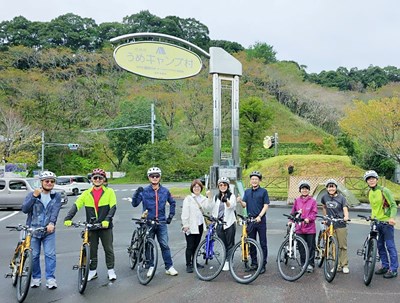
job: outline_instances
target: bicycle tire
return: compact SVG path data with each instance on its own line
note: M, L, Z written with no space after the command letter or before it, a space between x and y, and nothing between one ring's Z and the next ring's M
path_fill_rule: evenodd
M298 280L306 271L308 265L309 255L309 249L305 240L300 237L296 236L295 241L296 244L294 248L292 256L290 256L289 247L289 237L285 238L278 251L277 260L276 258L278 269L283 279L292 282ZM302 265L301 258L301 251L305 254L304 258L305 262Z
M259 275L263 265L263 254L262 249L259 243L255 240L251 238L246 238L244 241L244 245L247 245L248 252L247 256L242 257L244 253L242 249L242 241L238 241L232 249L232 253L229 259L229 264L230 272L233 278L238 282L242 284L248 284L254 281ZM254 251L254 261L251 257L250 251Z
M25 299L28 293L30 287L30 283L32 274L32 267L33 261L32 252L29 248L24 251L24 257L21 262L20 266L21 266L22 270L21 274L18 274L17 280L16 291L17 299L19 303L22 303Z
M139 238L137 230L134 230L131 238L131 242L129 248L128 246L129 264L131 269L133 270L135 267L137 263L138 259Z
M330 283L331 282L333 281L337 272L338 265L339 261L339 248L337 239L333 236L329 236L328 238L328 242L326 248L327 249L326 253L326 257L324 265L324 274L326 281Z
M84 243L81 249L82 249L82 258L81 258L78 270L78 290L80 294L83 294L86 288L88 280L88 276L90 268L90 248L89 244L85 243Z
M12 273L11 281L12 279L12 285L15 287L17 283L18 273L18 268L17 264L19 264L20 260L20 256L18 251L18 254L13 253L15 255L13 260L10 265L12 271L11 275ZM12 262L14 264L11 266Z
M375 268L376 259L377 253L377 239L375 238L370 238L368 242L366 249L365 247L364 260L364 274L363 278L364 280L364 284L367 286L371 283Z
M195 252L195 256L194 257L195 261L193 265L196 274L200 280L206 281L210 281L214 279L219 275L223 268L224 264L226 260L226 249L224 244L219 237L214 235L210 240L210 248L212 251L212 255L209 257L207 257L207 238L201 241Z
M316 255L317 265L320 269L321 268L324 262L325 256L325 249L326 245L322 230L321 232L320 230L317 238Z
M139 250L139 262L137 266L137 275L139 282L143 285L147 285L153 278L155 274L157 268L158 260L158 249L155 240L151 238L147 238L141 246ZM148 275L150 267L154 267L154 268L150 275Z

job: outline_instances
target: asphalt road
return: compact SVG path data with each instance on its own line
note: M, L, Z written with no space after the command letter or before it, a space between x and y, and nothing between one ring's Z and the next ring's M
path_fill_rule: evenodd
M170 244L175 267L180 274L175 277L166 276L161 255L156 275L148 286L139 285L135 271L130 270L126 251L134 225L130 218L139 216L141 208L132 208L128 200L133 192L134 185L119 185L115 187L118 200L118 209L115 217L114 240L117 280L112 283L108 281L102 248L99 252L99 278L89 283L84 295L80 295L77 290L77 272L72 270L72 266L77 262L80 243L79 229L64 227L61 223L69 208L76 198L71 196L68 204L61 209L57 229L57 276L58 287L55 291L46 289L43 280L41 288L31 289L25 302L77 302L93 303L114 302L250 302L367 302L396 302L400 296L400 278L387 280L379 276L374 276L371 285L367 287L362 282L362 258L356 255L356 250L361 247L370 227L355 218L349 227L349 246L350 274L339 273L331 284L324 280L322 269L317 268L314 273L305 275L296 282L287 282L281 278L276 265L276 254L286 230L286 218L281 214L290 212L286 207L271 207L268 212L268 239L269 255L266 273L249 285L242 285L234 281L229 272L222 272L214 281L206 282L198 280L195 274L185 273L185 243L184 236L180 231L180 217L182 200L177 200L177 215L169 226ZM24 223L26 216L20 212L0 210L0 273L4 274L8 272L9 259L18 239L18 233L5 230L5 225ZM15 292L10 279L4 279L0 286L1 302L16 302ZM84 211L80 211L74 220L84 219ZM400 253L399 231L396 230L397 247ZM356 218L359 211L351 211L351 217ZM240 236L239 228L236 236Z

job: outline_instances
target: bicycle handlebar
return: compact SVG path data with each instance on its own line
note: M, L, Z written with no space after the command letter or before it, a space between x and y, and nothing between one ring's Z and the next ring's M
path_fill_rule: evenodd
M77 228L80 227L87 227L89 229L100 229L102 228L102 224L100 223L95 223L79 222L72 222L72 224L71 225Z
M144 224L149 223L153 225L154 224L164 224L162 223L166 224L167 222L168 221L164 220L161 221L157 219L152 219L142 218L138 219L140 218L134 218L130 219L137 222L134 223L139 224Z
M325 215L318 215L315 217L319 218L333 222L339 222L348 224L347 223L347 222L351 222L351 221L349 218L346 222L343 218L336 218L331 216Z
M379 220L375 218L371 218L371 216L358 215L358 217L365 219L367 221L371 221L371 223L380 224L378 223L383 224L389 224L388 222L382 221Z
M217 218L215 218L212 216L210 216L203 214L204 217L211 221L215 223L224 224L226 224L226 222L221 219Z
M284 214L282 215L288 218L294 222L297 223L303 222L304 220L303 218L297 217L301 214L300 213L297 213L293 214L289 214L291 215Z
M19 224L18 226L6 226L7 229L10 229L10 231L19 231L24 230L32 232L39 231L45 231L46 229L46 227L40 227L34 228L24 225Z
M243 221L247 223L257 222L256 221L256 219L254 218L248 217L242 216L244 215L237 214L237 218L238 217Z

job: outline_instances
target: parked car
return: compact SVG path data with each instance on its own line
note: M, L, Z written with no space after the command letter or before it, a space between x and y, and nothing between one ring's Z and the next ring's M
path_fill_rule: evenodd
M56 178L56 183L58 186L66 191L67 195L77 195L88 189L92 186L88 178L83 176L68 175L66 176L60 176Z
M0 180L0 208L12 208L21 209L23 201L29 192L33 192L35 188L39 188L41 185L39 179L35 178L11 177L2 177ZM61 201L62 205L67 204L68 200L65 190L55 185L54 190L61 193Z

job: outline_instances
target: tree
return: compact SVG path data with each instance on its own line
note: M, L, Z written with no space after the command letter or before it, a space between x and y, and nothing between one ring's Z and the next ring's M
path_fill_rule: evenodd
M253 160L253 152L256 147L262 145L263 138L267 135L264 132L270 122L270 115L266 106L262 99L254 97L250 97L245 99L241 100L240 107L240 123L241 145L245 146L244 153L242 153L242 157L243 165L246 166Z
M380 155L391 158L400 164L400 100L397 96L392 98L385 98L377 100L371 100L366 103L359 100L354 101L354 106L345 110L345 117L340 120L339 124L343 131L349 134L355 140L368 147L373 147Z
M249 59L256 58L260 59L266 64L277 62L276 55L276 51L272 48L274 47L267 44L268 43L256 42L254 45L250 46L250 47L247 51L247 55Z
M220 47L224 49L226 51L231 54L241 51L245 50L245 48L240 44L236 42L233 42L225 40L211 40L210 43L210 47Z

